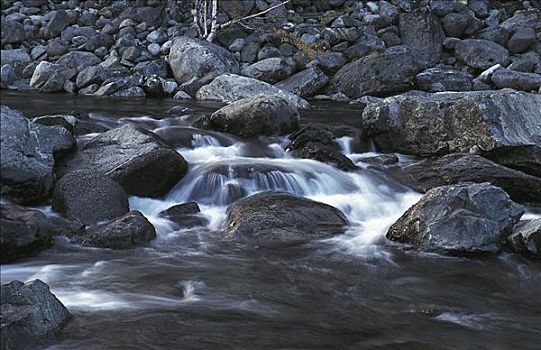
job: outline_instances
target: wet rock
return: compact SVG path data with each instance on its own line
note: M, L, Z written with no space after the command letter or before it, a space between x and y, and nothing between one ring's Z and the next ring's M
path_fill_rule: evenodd
M21 258L31 256L44 249L48 248L52 243L52 237L56 235L64 235L76 231L77 227L59 218L48 217L41 211L12 204L2 204L0 207L0 220L1 228L0 232L1 250L1 262L11 262Z
M127 249L146 244L156 238L156 232L154 226L138 211L131 211L123 216L103 224L88 228L83 235L73 237L71 241L84 245L104 248L117 249Z
M226 239L230 239L253 246L262 247L275 247L302 243L343 232L348 221L341 211L331 206L302 197L280 192L263 192L239 200L230 205L227 210Z
M514 228L512 233L507 240L508 246L515 252L531 258L541 259L541 219L534 219L536 220L524 221L519 222Z
M16 280L1 286L1 315L2 323L1 327L2 349L36 349L53 343L56 339L55 334L62 329L71 316L67 309L49 290L49 286L40 280L35 280L25 283Z
M421 67L425 67L432 66L440 60L442 53L442 46L445 36L443 30L435 17L429 12L425 12L418 10L400 15L399 24L400 34L403 44L409 47L414 58Z
M259 95L251 98L242 99L221 108L210 116L202 125L205 128L235 134L246 138L264 135L284 135L298 129L300 121L298 109L286 99L277 95Z
M289 92L280 89L274 86L256 79L241 76L234 74L223 74L216 78L209 84L202 87L197 93L196 97L200 100L215 100L230 103L245 98L254 97L261 94L268 95L277 95L288 100L297 108L309 108L308 102L301 98Z
M420 90L431 92L454 91L470 91L472 88L472 84L473 76L468 73L451 69L431 68L421 72L415 76L415 85Z
M16 21L2 17L1 22L1 38L0 42L2 47L7 44L15 44L20 42L24 40L25 36L24 26ZM2 56L4 53L2 49L2 51Z
M419 69L411 53L407 47L401 46L396 46L391 48L386 49L384 53L380 53L372 54L350 63L341 68L331 80L331 91L344 93L351 98L358 98L366 95L379 96L383 96L408 90L412 87L414 76L418 73Z
M455 152L468 152L472 146L479 146L481 150L488 151L523 145L541 145L541 96L505 89L497 91L484 91L453 93L441 93L433 94L416 92L374 101L365 108L361 120L365 134L373 138L377 145L383 151L400 152L421 155L445 154Z
M187 170L187 164L183 157L174 150L164 145L154 133L136 127L130 124L108 131L92 139L79 149L74 157L66 162L60 171L64 174L74 169L87 169L106 174L121 185L128 194L153 197L164 195L184 176Z
M290 136L291 143L285 148L292 151L294 156L302 158L312 159L332 165L343 170L348 171L358 169L351 160L341 153L339 145L335 141L335 137L332 132L321 126L310 124Z
M466 39L457 43L455 47L455 53L457 57L469 66L476 69L485 70L497 64L500 64L505 67L509 62L509 53L506 48L494 42L482 39Z
M127 194L119 184L103 174L90 170L85 170L81 171L73 171L62 177L55 186L52 199L52 209L63 214L70 219L79 221L86 225L90 225L115 218L125 214L129 211L128 198Z
M386 237L391 240L412 245L416 249L426 251L465 256L492 254L498 252L515 224L520 218L524 212L524 208L513 202L503 190L486 183L479 184L466 184L437 187L430 190L389 228Z
M245 71L246 75L253 78L272 84L282 80L290 76L294 71L294 66L286 60L282 58L268 58L257 62L247 67Z
M37 204L47 199L54 183L53 167L55 163L55 158L68 152L75 144L74 138L65 128L58 126L45 126L31 122L21 113L6 106L1 105L1 145L0 149L1 155L0 159L1 173L1 195L16 203L27 204Z
M498 88L510 88L521 91L525 91L529 92L533 91L536 92L541 86L541 74L520 72L508 69L501 68L498 69L492 74L491 79L492 83Z
M304 98L311 97L320 90L328 83L329 79L318 67L311 67L297 73L284 80L278 82L275 86L283 90L288 91Z
M189 87L189 91L184 87L185 92L194 94L200 87L211 82L215 78L224 73L238 73L239 69L238 64L230 52L221 47L203 40L195 39L187 37L179 37L174 40L170 49L169 58L169 63L173 72L176 81L180 84L184 84L190 82Z
M41 61L35 69L29 84L41 92L55 92L62 91L65 83L68 80L75 74L75 71L59 64L55 64L45 61Z
M188 228L200 226L205 226L209 223L207 219L200 215L200 208L196 202L187 202L189 203L184 203L173 206L163 211L158 215L165 217L174 222L178 225L183 228Z
M505 190L511 197L515 201L523 203L530 203L536 205L541 205L541 178L526 174L526 173L503 166L481 156L473 154L450 154L438 159L427 160L404 167L404 172L413 178L414 183L409 183L405 181L406 184L420 191L424 192L434 187L438 186L468 182L473 182L477 183L488 182ZM397 175L399 181L403 181L406 179L401 175Z
M59 36L64 29L69 25L71 20L69 14L65 10L61 9L62 10L56 10L50 18L45 27L44 33L45 39L50 39Z
M75 127L79 122L75 116L66 114L59 114L57 115L46 115L38 117L33 118L32 121L39 124L44 125L52 126L56 125L61 126L68 130L72 134L74 133Z
M383 167L395 164L399 162L399 158L394 154L380 154L380 155L364 157L360 158L360 161L369 164L381 167Z
M525 52L535 43L537 39L535 30L531 28L525 28L518 31L512 35L507 44L508 49L513 53L521 53Z

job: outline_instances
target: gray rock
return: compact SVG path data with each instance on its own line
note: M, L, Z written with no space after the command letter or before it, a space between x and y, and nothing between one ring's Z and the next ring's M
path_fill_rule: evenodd
M472 84L473 76L468 73L451 69L431 68L417 74L415 78L415 85L420 90L431 92L454 91L470 91L472 88Z
M62 40L58 39L53 39L55 40L51 40L47 46L46 53L47 53L47 57L51 58L55 58L60 56L68 52L68 47Z
M7 86L17 79L17 77L15 71L11 65L8 64L4 65L0 68L0 85L2 89L6 88Z
M195 39L187 37L179 37L174 40L171 47L169 55L169 63L177 83L182 84L194 80L191 85L189 93L194 93L202 86L209 83L218 76L224 73L238 73L239 69L238 64L231 53L223 48L203 40Z
M361 122L367 137L372 137L382 151L400 152L412 154L425 155L443 154L455 152L468 152L471 147L478 146L485 151L525 145L541 145L541 96L506 89L497 91L486 91L455 93L410 93L384 99L368 104L363 113Z
M412 87L414 77L420 69L409 49L404 46L397 46L386 49L385 52L372 54L350 63L341 68L331 80L331 92L341 92L352 98L358 98L366 95L383 96L408 90Z
M60 9L61 10L56 10L50 18L44 30L44 35L46 39L50 39L59 36L64 29L69 25L71 20L69 15L66 10Z
M53 167L55 163L55 158L69 151L75 144L74 138L65 128L58 126L45 126L31 122L21 113L6 106L1 105L1 145L0 149L1 187L1 195L15 203L28 204L37 204L47 199L54 183Z
M160 45L156 43L151 43L153 44L148 45L147 49L153 56L157 56L160 52L161 47L160 46Z
M59 64L55 64L45 61L41 61L35 69L29 84L41 92L55 92L63 90L64 83L72 77L75 73L75 71Z
M1 316L2 322L1 327L2 349L36 349L53 343L56 339L55 334L62 329L71 316L68 311L49 289L48 285L40 280L35 280L25 283L16 280L1 286Z
M528 28L529 27L533 29L537 32L541 31L541 10L535 8L531 8L526 10L520 10L515 12L512 17L511 17L499 25L503 28L511 31L516 32L524 28Z
M298 129L300 121L297 108L291 104L289 100L277 95L258 95L258 96L242 99L221 108L212 114L208 119L203 122L203 128L235 134L246 138L264 135L283 135L288 134Z
M541 219L537 219L533 220L520 222L515 226L512 233L507 240L508 246L516 253L524 255L528 257L540 259L541 257Z
M24 26L16 21L2 17L1 22L1 38L0 42L2 47L7 44L15 44L20 42L24 40L25 36ZM4 54L2 49L2 56Z
M527 51L537 40L536 33L532 28L523 28L512 35L507 44L508 49L513 53L523 53Z
M223 3L221 8L230 19L234 19L241 18L249 14L252 10L254 6L255 0L231 0Z
M120 184L128 194L153 197L161 196L167 193L185 174L187 170L187 164L182 156L172 149L164 145L155 134L128 124L104 133L92 139L77 151L76 155L60 170L63 174L76 169L85 169L103 173L107 175Z
M303 99L291 93L264 82L252 78L244 77L234 74L222 74L211 82L211 83L200 88L196 95L197 100L215 100L228 103L236 101L243 98L254 97L261 94L268 95L277 95L288 100L297 108L303 108L305 109L309 107L309 103Z
M400 14L399 24L400 34L403 44L409 47L416 61L423 67L432 66L440 60L442 53L442 46L445 36L443 30L435 17L430 12L426 12L419 10L407 13Z
M509 62L509 54L506 48L500 45L490 41L482 39L466 39L457 43L455 47L455 52L456 56L470 67L482 70L488 69L496 64L500 64L505 67Z
M27 52L23 49L11 49L9 50L1 50L0 57L0 65L2 66L8 64L14 68L18 66L24 67L30 63L31 59Z
M458 13L450 13L444 16L442 20L442 25L444 30L448 37L461 38L468 27L472 19L470 14L466 12L462 12Z
M229 51L234 52L241 52L244 47L246 43L246 40L243 38L238 38L233 41L233 42L229 47Z
M165 217L172 221L180 227L184 228L188 228L200 226L205 226L209 223L207 219L200 215L200 208L196 202L191 202L187 203L184 203L173 206L159 213L160 216Z
M316 67L320 68L324 73L329 74L333 74L339 69L346 63L346 59L345 59L343 54L339 52L325 52L313 58L315 59L307 65L307 68Z
M389 228L386 237L391 240L412 245L414 248L425 251L465 256L493 254L499 251L514 224L518 221L524 212L524 208L513 202L503 190L486 183L479 184L467 184L443 186L431 189L426 194Z
M62 177L55 186L52 199L52 209L63 214L69 219L76 220L86 225L91 225L100 222L116 218L125 214L129 211L128 198L127 194L119 184L103 174L90 170L85 170L81 171L73 171Z
M311 97L320 90L328 83L329 79L318 67L312 67L297 73L286 79L279 82L275 86L283 90L288 91L304 98Z
M84 234L73 237L72 241L83 245L90 246L114 249L127 249L146 244L156 238L156 232L154 226L138 211L132 211L120 217L103 224L88 228Z
M244 243L250 246L263 247L277 247L286 245L297 244L343 232L348 221L341 211L331 206L302 197L280 192L264 192L236 201L227 208L226 238Z
M526 92L537 91L541 86L541 74L520 72L508 69L500 68L495 71L492 75L491 78L492 83L498 88L510 88L521 91L528 91Z
M78 90L92 84L100 84L108 78L109 73L106 69L99 65L87 67L81 70L77 76L76 83Z
M178 100L189 100L193 98L185 92L181 90L180 89L173 97L173 99Z
M288 77L293 74L294 70L294 64L292 64L287 60L280 58L268 58L257 62L247 67L245 71L246 75L253 78L272 84L276 83Z
M541 147L536 145L526 144L527 145L519 146L507 147L500 149L496 149L486 152L482 152L483 156L507 167L541 178Z
M343 52L348 60L354 60L363 57L372 52L382 52L385 48L385 42L376 36L367 33L363 33L355 42L354 44L349 47Z
M94 54L90 52L76 51L71 51L60 58L56 63L65 66L69 68L76 69L77 73L87 67L96 65L101 63L101 60Z
M0 221L2 229L0 231L1 262L11 262L21 258L31 256L44 249L49 247L52 243L52 237L56 235L64 235L73 232L74 228L62 219L52 217L48 217L41 211L12 204L2 204L0 207Z

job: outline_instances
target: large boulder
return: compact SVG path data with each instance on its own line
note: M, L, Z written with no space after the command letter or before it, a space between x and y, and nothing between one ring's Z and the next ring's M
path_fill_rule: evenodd
M527 174L517 170L511 169L475 154L450 154L438 159L429 159L404 167L404 172L411 177L414 183L409 183L407 179L399 173L396 177L418 190L424 192L431 188L444 185L455 184L463 182L473 182L477 183L488 182L505 190L511 197L514 201L541 205L541 178Z
M239 67L233 55L228 51L221 47L203 40L186 37L182 36L175 39L173 42L169 52L169 62L176 81L180 84L185 84L183 90L193 95L202 86L209 83L218 76L225 73L239 73Z
M410 93L378 100L368 104L362 115L362 126L368 137L372 137L381 150L423 155L445 154L455 152L468 152L472 146L477 146L484 151L490 151L495 149L527 145L541 145L541 95L531 94L505 89L504 90L455 93Z
M515 32L525 28L531 28L538 32L541 31L541 10L537 8L530 8L525 10L521 10L514 12L513 16L509 18L500 24L500 27Z
M324 74L322 70L317 67L311 67L297 73L284 80L274 85L281 89L292 93L304 98L311 97L325 86L329 80L328 76Z
M69 173L60 179L56 185L53 193L52 204L53 210L62 213L68 218L73 220L77 220L86 225L91 225L100 222L110 220L125 214L129 211L128 197L124 189L116 182L111 179L107 176L98 172L90 170L78 170Z
M523 221L519 222L514 228L512 234L509 236L507 241L508 245L514 252L522 254L529 257L541 259L541 219L534 219L536 220Z
M534 145L522 145L524 146L508 147L500 149L496 149L486 152L482 152L483 156L507 167L541 178L541 147Z
M309 103L305 100L291 93L264 82L248 77L244 77L234 74L223 74L215 79L211 83L200 88L196 96L198 100L215 100L230 103L242 99L252 97L263 94L266 95L277 95L290 101L296 108L305 109L309 107Z
M2 349L35 349L44 347L55 341L57 332L61 330L71 316L67 309L49 290L49 286L40 280L35 280L25 283L16 280L1 286L1 328Z
M16 203L27 204L37 204L47 199L54 184L53 168L55 164L55 159L69 151L75 144L75 140L69 131L60 126L46 126L29 121L22 113L2 105L0 114L1 130L0 148L1 190L1 195Z
M77 73L83 70L84 68L96 65L101 63L101 61L95 54L91 52L79 51L72 51L65 54L58 59L56 63L69 68L75 69Z
M400 36L403 44L409 47L415 59L421 67L428 67L438 63L442 55L443 43L445 36L443 29L434 15L429 11L417 10L400 14L399 23Z
M520 218L524 212L524 208L511 200L505 191L486 183L479 184L465 184L437 187L430 190L415 204L411 207L389 228L386 237L391 240L409 244L419 250L457 255L481 255L495 253L499 251L515 224Z
M239 200L230 205L227 210L226 234L227 238L254 246L265 247L272 247L293 244L297 244L343 232L348 221L341 211L331 206L302 197L282 192L263 192Z
M1 46L8 44L13 44L21 42L25 39L25 33L24 26L20 23L14 20L8 19L2 16L1 21ZM4 54L2 49L2 56Z
M497 64L501 64L503 66L507 66L510 61L508 50L502 46L492 41L481 39L466 39L458 42L455 47L455 52L456 56L470 67L480 70L485 70Z
M4 65L8 64L13 67L18 67L23 68L31 62L31 58L29 54L23 49L12 49L8 50L1 50L0 59L0 66L4 66Z
M276 83L288 77L294 73L294 62L290 62L285 59L277 57L270 57L272 58L267 58L252 64L246 68L244 72L247 76L272 84Z
M511 88L516 90L529 92L533 91L536 92L540 90L541 84L541 75L534 73L521 72L509 69L500 68L495 71L491 76L491 80L494 85L498 88Z
M248 98L242 99L221 108L203 121L202 127L208 129L230 133L247 138L264 135L283 135L288 134L298 129L300 121L299 114L297 108L286 99L277 95L259 95L252 98Z
M31 86L37 89L41 92L55 92L62 91L64 86L65 82L75 75L76 71L59 64L55 64L45 61L43 61L38 64L33 73L30 83Z
M472 90L472 84L473 76L470 74L459 70L438 68L431 68L421 72L415 76L415 85L420 90L431 92L456 91L468 91Z
M53 13L44 29L44 35L46 39L51 39L57 36L60 36L61 32L69 25L71 20L69 15L65 9L61 9L53 12Z
M128 194L156 197L166 194L185 174L187 170L187 164L183 157L174 150L167 146L153 133L129 124L111 130L93 138L78 150L74 157L68 160L60 171L65 174L72 170L85 169L105 174L120 184Z
M411 89L413 85L413 79L420 69L417 64L410 50L404 46L394 46L381 53L374 53L347 64L340 69L331 80L331 92L341 92L352 98L358 98L366 95L383 96L405 91Z
M0 224L1 228L0 232L1 262L9 262L32 255L50 246L52 237L56 235L68 235L74 232L79 228L59 218L49 217L39 210L26 208L21 206L10 204L2 204L0 207Z
M85 245L90 246L114 249L127 249L146 244L156 238L156 232L154 226L138 211L131 211L123 216L110 221L87 229L84 234L73 237L72 241Z

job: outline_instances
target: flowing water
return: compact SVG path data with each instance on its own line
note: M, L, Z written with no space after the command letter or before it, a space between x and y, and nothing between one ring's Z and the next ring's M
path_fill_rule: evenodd
M420 195L394 182L384 171L372 169L361 161L362 156L374 154L345 136L338 140L345 154L361 167L357 172L344 172L317 161L292 158L283 148L287 138L269 138L245 141L230 135L190 129L187 125L195 115L215 110L219 105L197 103L183 104L186 108L174 118L165 118L167 109L179 103L171 100L153 101L122 101L58 95L32 95L2 92L2 103L22 110L29 116L76 111L90 113L91 122L108 129L124 123L135 123L170 139L178 132L191 135L177 150L190 164L189 172L165 197L158 199L130 197L130 207L141 211L156 226L158 238L147 247L117 251L72 245L67 239L59 238L53 248L23 262L1 265L1 281L43 279L75 317L59 334L58 341L50 349L539 349L541 342L541 264L507 254L483 259L467 259L415 252L384 240L386 230ZM333 205L342 210L352 223L345 234L299 246L268 250L260 249L250 250L219 240L227 205L238 198L265 190L290 192ZM208 226L181 230L157 214L170 206L189 201L198 201ZM360 112L345 104L322 105L302 115L303 121L356 126ZM400 161L406 163L413 159L401 155ZM81 135L79 142L87 140L93 135ZM40 208L53 216L50 207Z

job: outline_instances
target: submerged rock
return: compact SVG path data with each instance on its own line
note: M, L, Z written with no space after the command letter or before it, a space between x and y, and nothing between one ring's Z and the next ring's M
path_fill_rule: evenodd
M103 224L88 228L83 235L73 237L72 241L85 245L97 247L116 249L127 249L148 243L156 238L156 232L154 226L138 211L132 211L120 217Z
M293 244L297 244L343 232L348 221L341 211L329 205L287 193L279 192L263 192L239 200L230 205L227 210L226 238L242 242L250 245L262 247L274 247Z
M106 132L92 139L82 147L72 159L68 160L61 170L64 174L72 170L85 169L105 174L120 184L128 194L155 197L166 194L187 172L187 163L181 155L167 146L153 133L134 126L129 123L121 127Z
M400 152L421 155L445 154L455 152L468 152L471 147L477 146L483 151L488 151L523 145L541 145L541 96L505 89L498 91L487 91L452 93L410 93L374 101L368 104L363 113L362 118L363 129L368 137L372 137L377 145L383 151Z
M463 184L438 187L430 190L416 204L411 207L389 228L386 237L391 240L412 245L416 249L453 255L484 255L498 252L515 224L520 218L524 212L524 208L511 200L506 192L485 182L480 184Z
M541 219L529 220L531 221L519 222L514 228L512 233L507 240L509 247L516 253L529 257L541 259Z
M128 197L124 189L119 184L108 177L108 176L92 170L78 170L69 173L60 179L56 185L53 193L52 204L53 210L63 213L67 218L79 221L86 225L89 225L115 218L125 214L129 211Z
M252 98L245 98L221 108L204 120L201 126L207 129L230 133L244 137L251 137L263 135L282 135L290 133L298 129L300 121L298 110L289 100L277 95L259 95Z
M56 338L55 333L61 330L71 316L67 309L49 290L49 286L40 280L35 280L25 283L16 280L1 286L1 327L2 349L33 349L40 348L54 342Z
M1 105L1 137L0 142L1 194L15 203L28 204L39 204L48 198L54 184L53 168L55 164L55 158L69 151L75 145L75 140L69 131L60 126L47 126L31 122L20 112L3 105Z

